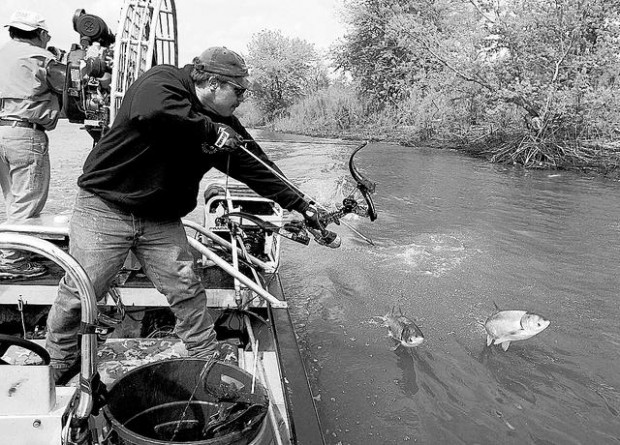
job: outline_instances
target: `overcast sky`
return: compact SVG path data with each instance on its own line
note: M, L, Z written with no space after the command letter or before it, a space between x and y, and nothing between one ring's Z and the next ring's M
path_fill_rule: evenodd
M344 35L345 30L341 17L343 0L176 0L177 20L179 47L179 61L182 66L209 46L224 46L241 53L247 53L247 46L254 34L263 30L280 30L284 36L292 38L297 37L314 44L317 50L326 51L332 43ZM85 9L87 13L97 15L104 19L113 32L116 32L123 0L0 0L2 4L0 15L0 24L8 23L11 13L17 9L24 9L39 12L46 20L53 38L49 44L68 51L72 43L79 43L78 34L73 30L72 19L76 9ZM0 32L0 44L4 44L8 39L8 33L4 27Z

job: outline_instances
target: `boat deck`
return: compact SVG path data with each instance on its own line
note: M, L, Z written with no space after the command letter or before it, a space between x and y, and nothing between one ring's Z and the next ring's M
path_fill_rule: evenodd
M187 352L182 342L177 338L154 338L150 339L130 338L121 339L111 338L98 348L97 357L97 367L101 380L105 385L110 386L129 371L145 364L168 359L188 357ZM271 403L277 408L278 416L283 419L287 419L286 406L278 369L278 363L275 351L260 351L260 361L264 370ZM13 345L1 358L8 363L14 365L41 365L41 359L34 353ZM250 373L253 373L255 352L239 349L239 367ZM77 375L71 380L67 386L77 387L79 383ZM44 348L45 340L32 340Z
M239 367L264 381L277 418L284 420L290 440L285 443L306 444L324 443L312 395L285 298L279 274L262 274L268 292L283 304L279 306L268 305L262 298L254 298L246 309L250 315L254 340L246 336L239 341ZM103 383L111 385L127 372L143 364L166 359L187 357L187 352L180 340L170 334L174 318L160 334L150 326L150 333L145 336L144 315L171 313L166 298L155 290L146 276L142 274L135 259L130 255L118 277L118 289L125 311L132 316L125 319L97 350L97 367ZM12 318L14 333L19 334L25 317L28 322L34 322L40 314L44 316L56 297L58 283L64 274L61 267L44 258L34 258L48 265L48 274L34 279L0 281L0 328L6 326L7 317ZM197 261L196 271L201 278L206 289L207 305L215 321L219 340L229 339L226 325L218 325L218 317L226 315L228 308L236 308L234 280L218 267L199 267L201 261ZM68 219L50 218L45 216L39 221L31 221L29 226L3 226L0 230L12 232L29 233L48 240L66 251L68 244ZM108 310L119 315L116 302L109 293L99 304L100 311ZM25 363L33 359L23 350L13 357L5 355L5 360ZM251 277L251 271L242 269L241 273ZM261 344L255 352L255 344ZM27 319L34 312L34 318ZM40 344L44 340L34 340Z

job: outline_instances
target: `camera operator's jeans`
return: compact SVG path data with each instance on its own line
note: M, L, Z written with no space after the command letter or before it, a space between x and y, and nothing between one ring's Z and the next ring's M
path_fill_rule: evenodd
M50 182L49 140L47 135L44 131L22 127L0 126L0 182L6 205L6 221L10 223L21 221L38 216L43 209L47 200ZM0 251L0 265L16 265L25 262L24 252L4 249Z
M80 189L70 223L70 253L82 266L91 280L98 300L102 300L117 274L122 267L131 249L141 263L143 270L159 292L165 295L176 318L175 332L184 343L191 356L210 356L216 350L217 342L212 319L207 309L206 295L203 287L193 270L193 258L182 223L179 219L168 221L155 221L137 217L121 210L90 192ZM58 369L66 369L78 356L78 330L81 319L81 304L76 288L66 274L59 284L58 294L48 316L46 347L52 359L51 365Z

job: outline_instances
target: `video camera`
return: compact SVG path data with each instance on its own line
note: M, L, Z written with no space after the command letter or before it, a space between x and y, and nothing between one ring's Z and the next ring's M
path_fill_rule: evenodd
M73 18L73 28L80 36L80 43L72 45L71 49L67 53L50 48L57 56L59 63L53 65L50 71L57 71L49 76L55 79L56 89L62 96L63 106L63 114L71 123L82 123L96 143L108 128L110 123L110 108L112 72L111 64L113 53L114 36L103 19L95 15L87 14L84 9L77 9Z

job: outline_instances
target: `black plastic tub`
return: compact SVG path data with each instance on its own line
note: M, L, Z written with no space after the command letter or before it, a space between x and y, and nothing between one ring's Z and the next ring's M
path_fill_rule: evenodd
M251 393L253 376L236 366L203 359L184 358L160 361L144 365L134 369L116 381L110 389L107 404L102 411L112 430L111 437L116 443L133 445L184 444L207 445L264 445L272 443L273 435L267 416L268 402L267 391L258 381L254 382L254 393Z

